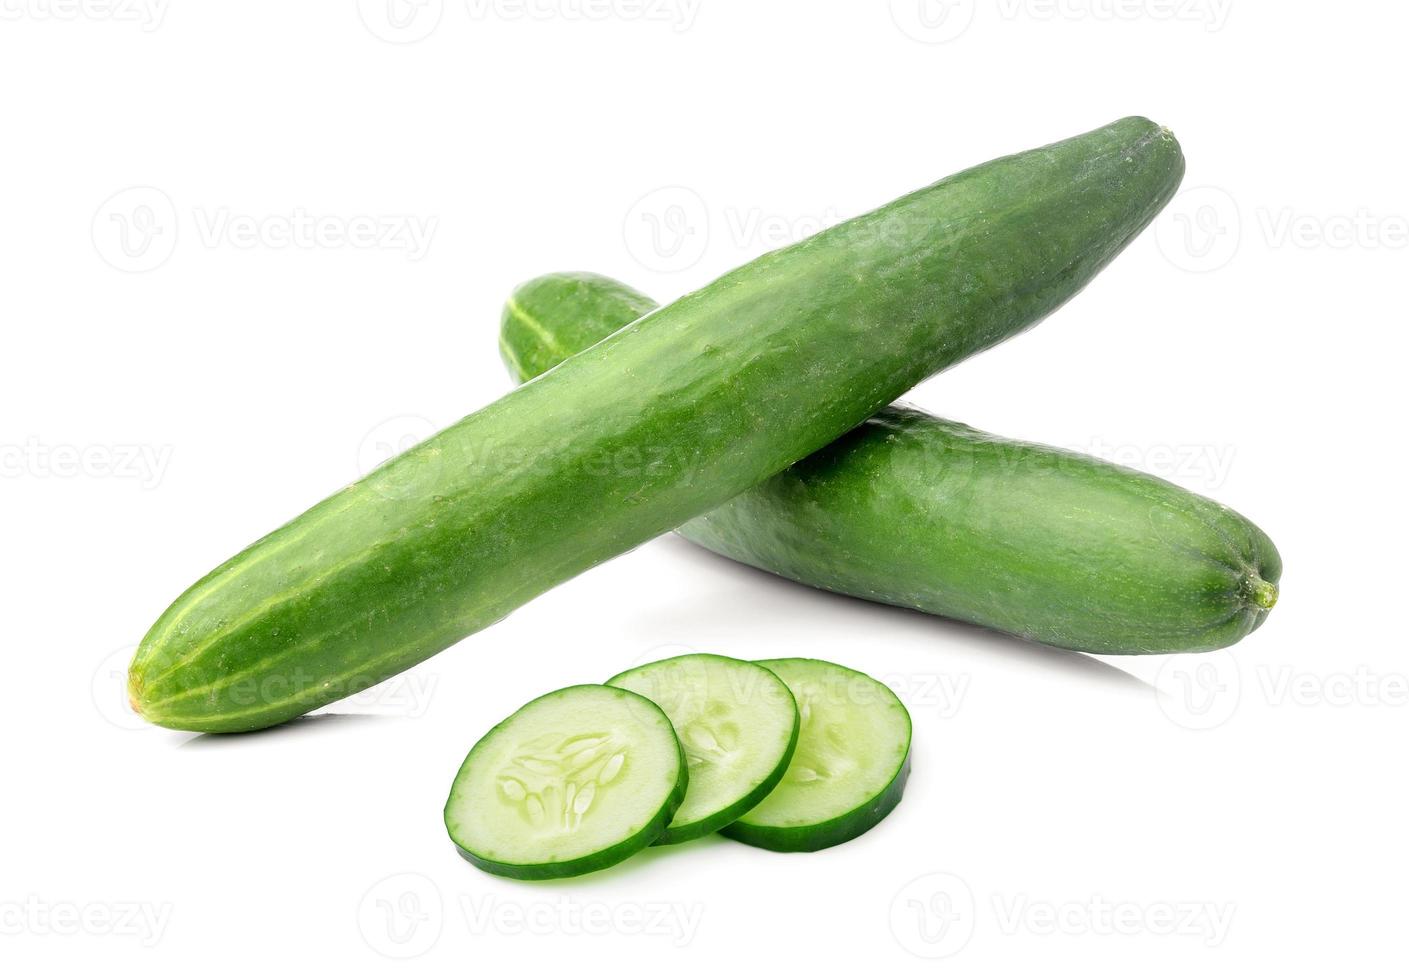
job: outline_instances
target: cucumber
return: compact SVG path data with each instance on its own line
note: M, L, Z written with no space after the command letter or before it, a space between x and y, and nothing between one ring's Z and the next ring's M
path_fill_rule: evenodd
M645 848L660 835L685 796L688 780L685 757L669 720L656 704L628 690L599 685L580 685L552 692L528 703L491 730L470 750L455 778L443 813L447 831L463 856L482 869L503 876L525 879L572 877L610 866Z
M176 599L139 644L128 678L134 708L154 724L196 731L244 731L273 725L362 690L431 656L566 579L716 507L842 435L924 378L1028 327L1080 290L1169 201L1183 173L1183 157L1172 135L1145 119L1129 118L1057 144L983 164L756 260L643 319L402 454L230 558Z
M1001 438L894 404L820 451L678 530L684 537L721 555L814 587L955 618L1064 648L1107 654L1207 651L1235 643L1261 625L1277 599L1281 560L1269 537L1237 512L1157 478L1076 453ZM604 277L562 272L521 285L506 308L501 337L510 369L547 370L559 358L591 345L655 308L652 300Z
M864 674L832 663L802 657L757 662L779 676L794 693L802 720L797 749L779 786L756 807L720 833L753 846L779 851L814 851L850 841L876 826L901 800L910 769L911 716L891 689Z
M614 676L605 683L641 694L660 706L672 723L686 755L690 780L683 803L655 844L674 844L711 834L736 820L764 799L781 780L798 742L799 714L790 690L775 674L756 664L711 654L686 654L637 667Z

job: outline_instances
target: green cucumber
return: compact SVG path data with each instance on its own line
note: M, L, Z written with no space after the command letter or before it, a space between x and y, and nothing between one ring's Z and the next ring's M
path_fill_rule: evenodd
M791 691L775 674L756 664L711 654L686 654L637 667L614 676L605 683L637 692L660 706L672 723L685 752L690 782L683 802L656 844L680 843L715 832L739 818L764 799L781 780L793 754L799 734L799 714Z
M757 807L720 832L750 845L777 851L814 851L850 841L874 827L899 804L909 772L912 727L909 713L891 689L865 674L828 662L798 657L757 662L779 676L795 695L802 721L797 748L782 782Z
M393 459L229 559L177 598L141 641L128 674L134 708L156 725L199 731L244 731L273 725L357 692L426 659L565 580L712 509L837 438L926 377L1033 324L1076 293L1146 225L1175 192L1185 165L1173 135L1144 119L1128 118L1063 142L980 165L783 249L765 255L647 317Z
M678 530L686 539L730 558L818 588L959 619L1064 648L1109 654L1203 651L1231 645L1259 627L1276 600L1281 564L1276 548L1261 530L1231 509L1151 476L1072 452L1004 439L895 404L820 451ZM655 308L652 300L612 280L582 272L544 276L520 286L507 306L501 336L506 362L520 379L606 337Z
M444 811L446 829L463 856L482 869L503 876L526 879L571 877L611 866L644 849L660 835L685 796L688 783L687 763L670 721L656 704L628 690L601 685L581 685L558 690L529 702L490 731L471 749L455 777Z

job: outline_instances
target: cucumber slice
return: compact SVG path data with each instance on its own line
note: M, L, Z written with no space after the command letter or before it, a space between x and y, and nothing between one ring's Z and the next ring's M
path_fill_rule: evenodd
M768 796L783 777L798 741L800 717L788 685L763 666L714 654L687 654L647 664L614 676L606 683L636 692L659 705L671 721L684 750L690 778L683 802L656 844L679 843L712 833L740 818Z
M446 830L465 858L486 871L523 880L568 877L608 867L645 848L662 832L684 797L688 778L684 755L668 718L654 703L628 690L599 685L580 685L552 692L529 702L490 731L471 749L454 780L444 812Z
M909 772L911 718L892 690L867 675L829 662L802 658L758 661L782 679L793 692L801 717L801 734L790 765L779 786L755 808L720 833L756 847L780 851L814 851L849 841L877 825L900 801Z

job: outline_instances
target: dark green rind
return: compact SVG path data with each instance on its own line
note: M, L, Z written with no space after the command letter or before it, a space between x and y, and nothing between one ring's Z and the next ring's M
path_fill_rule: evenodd
M721 835L755 847L781 852L810 852L824 849L848 842L864 834L881 822L900 802L910 771L910 757L908 753L903 764L893 780L882 793L862 806L835 818L815 825L803 827L776 827L753 825L737 821L719 830Z
M765 780L734 804L706 816L695 822L674 827L668 825L652 843L654 847L687 842L721 830L758 805L781 781L794 754L800 731L800 720L794 700L794 723L787 748L778 766ZM647 664L620 673L607 680L604 684L611 686L628 674L652 664ZM719 656L708 654L687 654L681 656ZM747 662L757 666L763 666L755 662ZM719 659L735 659L720 656Z
M245 731L273 725L355 693L420 662L569 578L704 513L834 440L927 376L1025 329L1071 297L1138 233L1171 197L1183 173L1183 157L1168 131L1132 117L1060 143L981 165L752 262L640 320L385 464L227 561L177 599L142 640L128 675L134 708L157 725L199 731Z
M881 822L900 803L911 769L911 755L908 744L913 735L913 728L907 730L907 750L894 776L881 792L851 811L813 825L789 827L781 827L737 821L719 830L722 835L752 846L782 852L807 852L821 850L847 842L861 836ZM874 680L866 675L842 666L825 662L833 667ZM763 666L772 661L757 661ZM813 658L789 658L800 660Z
M500 876L524 880L544 880L579 876L613 866L650 846L659 836L684 798L688 783L688 769L683 750L677 738L678 778L675 786L660 809L639 832L608 848L573 860L530 865L504 863L477 855L456 839L449 825L449 810L455 794L455 785L474 752L473 746L458 771L444 810L447 831L461 856L480 869ZM648 699L624 689L618 689L641 701L640 706L658 713L666 720L667 729L674 730L660 708ZM593 687L598 685L574 685L541 696L521 707L583 687ZM511 715L480 738L481 743L511 719Z
M653 301L617 280L586 272L548 274L521 286L506 304L501 317L500 354L511 373L518 381L527 381L545 372L569 356L587 348L656 307ZM577 311L579 319L569 322L560 320L551 330L538 320L535 311L541 308L552 310L570 308ZM615 323L616 327L606 333L596 332L595 326L601 323Z
M1261 625L1275 600L1282 566L1276 548L1262 531L1236 512L1161 479L1076 453L1002 438L895 404L812 456L678 529L686 539L732 559L814 587L975 623L1059 647L1108 654L1204 651L1232 645ZM655 308L650 298L612 286L613 317L599 304L578 302L600 284L600 277L584 280L580 291L563 286L564 273L528 283L516 298L549 338L571 327L575 343L591 345ZM507 342L514 351L538 358L546 352L520 335Z

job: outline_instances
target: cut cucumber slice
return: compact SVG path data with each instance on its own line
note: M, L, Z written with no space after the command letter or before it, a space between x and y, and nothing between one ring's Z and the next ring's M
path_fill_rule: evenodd
M755 808L720 833L757 847L780 851L814 851L852 840L877 824L899 803L909 771L911 720L906 708L888 687L862 673L824 661L800 658L758 661L782 679L793 692L801 717L801 733L790 766L777 788Z
M656 844L678 843L710 834L738 819L767 797L783 777L798 740L800 715L788 686L767 668L748 662L711 654L689 654L647 664L616 675L606 683L646 696L662 708L671 721L684 750L689 772L689 783L684 800Z
M578 685L553 692L529 702L490 731L471 749L454 780L444 812L446 830L465 858L486 871L514 878L539 879L573 876L608 867L645 848L662 832L684 797L688 778L684 756L668 717L654 703L630 691L601 685Z

